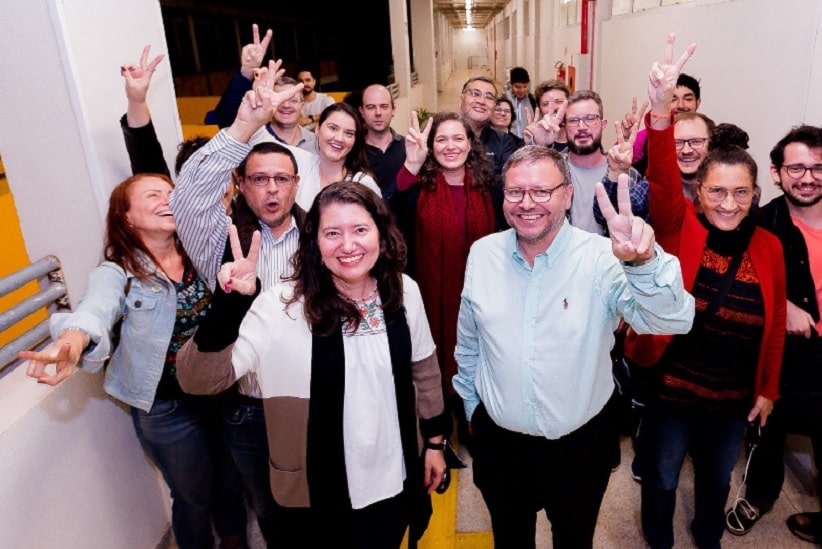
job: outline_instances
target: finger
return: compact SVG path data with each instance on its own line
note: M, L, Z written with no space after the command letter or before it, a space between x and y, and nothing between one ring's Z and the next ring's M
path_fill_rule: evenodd
M252 27L252 38L253 44L258 45L260 44L259 28L257 24L253 22Z
M604 186L601 182L596 182L595 189L596 199L602 215L606 222L606 223L617 216L617 214L608 196Z
M563 103L562 103L556 112L556 119L558 123L563 121L564 119L567 106L567 102Z
M164 54L159 54L150 62L146 68L148 70L152 72L155 70L158 65L164 58Z
M426 124L421 134L424 140L427 142L427 139L430 133L433 121L433 117L429 117L426 122Z
M416 130L414 131L419 132L419 121L418 114L416 110L412 110L414 111L411 111L411 129Z
M262 40L260 44L260 48L263 53L267 52L269 44L273 36L273 32L271 29L267 29L266 33Z
M636 250L637 255L641 256L647 253L647 239L645 237L645 231L646 225L642 219L638 217L634 217L631 226L631 235L630 239ZM646 241L643 248L643 240L646 240Z
M643 103L638 115L636 123L638 127L644 118L644 116L646 112L649 107L649 101L645 100Z
M150 44L145 46L144 47L141 54L140 61L140 67L145 67L147 62L148 57L150 50Z
M617 143L618 145L622 145L625 141L623 129L622 124L621 122L614 122L615 130L617 138Z
M45 375L46 363L34 360L30 360L25 362L26 368L26 376L39 379L41 377Z
M530 110L526 109L525 114L525 119L526 125L532 124L535 114L536 113L532 113Z
M284 74L286 70L282 66L283 62L281 58L276 60L269 60L269 72L271 79L270 85L273 89L274 82Z
M631 111L632 115L636 115L637 111L637 98L635 95L632 100L632 106Z
M257 264L258 259L259 255L261 238L261 234L259 230L255 230L252 235L251 243L247 257L246 256L247 261L255 265Z
M663 58L663 65L670 65L673 60L673 53L675 41L675 33L670 33L667 38L665 50Z
M217 275L217 282L219 287L227 294L231 292L231 284L233 264L231 263L224 263L220 268Z
M230 245L232 252L233 260L236 261L244 258L241 245L239 238L237 226L232 223L229 227L229 239Z
M620 174L618 178L617 193L617 202L619 214L622 215L633 216L631 208L630 194L629 190L630 182L630 176L626 174Z
M649 259L654 255L655 235L653 228L641 218L636 217L633 219L640 221L642 224L642 230L640 238L637 245L637 253L643 258Z
M678 74L687 62L692 56L697 46L697 43L692 43L686 49L675 64Z

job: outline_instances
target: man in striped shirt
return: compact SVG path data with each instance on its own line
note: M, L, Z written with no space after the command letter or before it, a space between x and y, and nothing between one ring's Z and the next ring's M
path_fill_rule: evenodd
M266 142L252 146L249 142L255 132L266 124L281 103L300 93L301 84L280 92L273 92L273 84L282 73L277 62L258 73L256 90L248 91L243 99L235 121L194 153L182 167L170 203L177 225L177 232L195 267L213 292L220 265L232 259L228 238L230 225L236 226L244 252L247 253L254 230L261 233L258 273L263 289L269 288L291 273L291 258L298 246L299 228L305 213L295 203L299 183L298 166L293 153L282 144ZM260 388L255 377L246 375L237 382L238 396L224 400L225 434L235 460L249 491L261 530L267 542L272 543L276 509L269 485L268 450ZM220 200L235 168L239 183L239 193L230 218Z

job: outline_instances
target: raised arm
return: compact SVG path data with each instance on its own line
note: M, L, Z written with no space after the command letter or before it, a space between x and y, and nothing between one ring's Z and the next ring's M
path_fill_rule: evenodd
M165 56L161 54L149 61L150 45L146 45L143 50L138 64L130 63L121 66L121 74L124 79L127 102L127 110L120 122L133 174L142 173L158 173L171 175L164 158L162 149L153 126L147 100L147 95L151 80L156 68Z
M252 23L252 42L242 48L240 60L241 64L240 68L233 76L215 108L215 115L220 128L228 127L235 119L245 93L251 89L255 76L254 71L262 66L272 35L272 30L268 29L261 41L258 25Z
M649 77L648 93L651 108L645 119L648 137L648 165L646 176L649 182L649 212L656 231L662 238L679 232L686 214L692 208L683 196L681 178L677 162L672 123L671 102L679 73L696 48L696 44L691 44L675 63L673 62L674 34L669 34L662 63L654 62Z

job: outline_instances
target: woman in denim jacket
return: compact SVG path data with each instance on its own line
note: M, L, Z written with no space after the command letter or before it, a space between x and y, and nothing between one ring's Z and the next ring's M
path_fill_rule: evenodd
M140 173L122 182L112 191L107 218L105 261L91 272L85 294L74 312L53 314L49 320L53 343L41 352L20 352L20 358L28 359L27 374L46 384L57 385L79 368L90 373L98 372L111 359L106 369L104 388L108 394L130 406L136 433L144 449L163 474L173 497L172 526L176 540L180 548L211 548L213 544L210 519L213 501L212 433L208 398L188 395L182 391L176 377L176 353L191 336L206 312L211 295L206 285L197 275L176 234L176 225L167 201L174 185L166 175ZM120 342L114 349L112 342L113 326L122 318ZM56 363L55 375L46 374L46 365Z

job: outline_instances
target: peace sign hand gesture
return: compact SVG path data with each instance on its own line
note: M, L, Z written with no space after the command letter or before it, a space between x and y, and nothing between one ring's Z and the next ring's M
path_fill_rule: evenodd
M252 295L256 292L257 264L259 255L261 233L257 230L253 233L248 255L244 257L236 226L232 224L229 228L229 241L234 261L225 263L221 267L217 277L217 283L227 294L235 291L244 295Z
M601 212L607 224L614 255L623 262L630 262L636 265L640 265L652 259L655 255L654 245L655 241L654 232L651 226L640 217L635 217L632 212L629 191L630 178L625 173L618 177L617 195L618 213L613 207L601 182L596 183L596 198Z
M625 133L620 129L625 130L625 119L621 122L615 122L617 141L608 151L607 156L609 169L608 174L608 178L614 181L619 174L628 172L633 162L633 149L638 134L640 122L648 106L646 101L638 113L636 109L637 104L634 98L632 111L633 115L631 125Z
M561 124L564 120L567 103L563 103L555 113L547 113L540 119L535 122L528 125L523 131L523 138L526 144L551 145L555 142L561 130Z
M151 45L146 45L142 51L140 60L138 65L131 63L121 66L121 74L125 81L125 87L127 99L131 102L141 103L145 103L147 94L151 79L158 65L164 59L164 54L159 54L149 62L148 59Z
M254 76L254 70L261 66L273 34L269 28L261 42L260 38L259 29L257 24L252 24L252 28L253 42L244 46L241 52L241 73L247 80L253 80Z
M433 117L429 117L425 125L424 129L420 131L418 115L416 111L411 111L411 125L405 138L406 158L404 165L409 172L415 175L418 174L427 157L428 149L427 143L433 122Z
M626 113L621 123L621 127L617 127L617 136L621 133L626 140L628 139L632 131L633 126L636 125L638 130L644 115L649 105L648 101L643 102L642 108L638 111L637 104L637 99L635 96L632 101L632 107L630 112Z
M670 113L670 106L678 77L683 67L693 54L696 48L696 43L690 44L677 61L673 63L673 55L675 40L675 33L670 33L667 39L666 46L662 63L654 62L649 75L648 97L651 103L651 111L658 114Z

